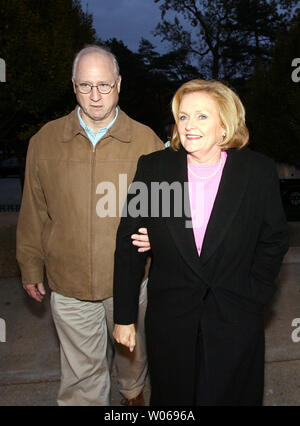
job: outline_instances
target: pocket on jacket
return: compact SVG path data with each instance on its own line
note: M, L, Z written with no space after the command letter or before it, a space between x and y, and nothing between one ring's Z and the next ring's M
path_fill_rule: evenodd
M247 295L231 291L223 288L218 290L218 298L221 305L237 323L242 322L245 320L252 318L252 321L261 320L264 314L264 305L252 299Z
M254 276L250 276L249 281L250 296L255 303L265 306L269 303L273 296L276 291L276 287L275 282L273 283L266 283L261 280L256 279Z

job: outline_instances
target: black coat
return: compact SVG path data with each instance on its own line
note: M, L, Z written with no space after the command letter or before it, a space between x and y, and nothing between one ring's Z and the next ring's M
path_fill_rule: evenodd
M138 252L131 242L130 235L142 226L147 227L152 249L152 261L148 285L148 306L146 316L146 333L152 391L151 405L260 405L262 401L264 368L264 305L269 302L275 291L274 281L279 271L282 259L288 248L287 225L282 208L275 165L272 160L247 148L240 150L230 149L206 232L200 257L197 252L192 228L186 226L190 214L178 216L178 201L176 210L172 207L168 218L164 216L161 199L158 205L160 211L158 215L150 189L153 182L179 182L183 185L187 180L187 157L183 148L177 152L169 149L141 157L138 165L135 181L145 183L148 189L148 200L143 199L143 213L147 209L148 217L123 217L118 231L115 260L114 303L115 324L128 324L136 322L139 287L144 268L146 256ZM127 205L130 211L130 203L137 201L137 194L128 194Z

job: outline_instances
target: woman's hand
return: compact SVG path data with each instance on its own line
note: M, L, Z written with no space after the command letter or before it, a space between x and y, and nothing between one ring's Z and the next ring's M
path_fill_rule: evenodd
M132 240L132 244L138 247L139 247L138 252L145 252L151 250L150 241L149 242L148 232L146 228L141 228L138 230L139 234L135 234L131 235Z
M136 344L136 337L135 325L133 324L127 325L123 325L115 324L113 335L115 339L118 343L123 345L129 348L130 352L133 352L134 349Z

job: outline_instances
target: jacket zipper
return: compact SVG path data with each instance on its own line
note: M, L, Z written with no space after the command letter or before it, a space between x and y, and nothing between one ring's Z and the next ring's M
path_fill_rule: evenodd
M94 276L93 265L94 250L93 237L93 220L94 214L93 216L94 196L94 192L95 170L96 148L97 147L93 145L92 151L91 172L91 198L90 219L91 222L90 227L90 245L91 267L91 291L92 299L94 299L94 279L93 274Z

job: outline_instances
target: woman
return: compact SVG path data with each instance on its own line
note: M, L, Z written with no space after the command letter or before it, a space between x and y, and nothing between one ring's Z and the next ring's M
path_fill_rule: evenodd
M134 324L137 316L138 288L145 264L146 254L136 252L129 237L141 227L147 227L152 251L152 262L148 286L148 305L145 322L150 374L152 388L151 405L261 405L263 394L264 364L264 306L271 298L275 290L274 280L278 273L284 255L288 247L287 227L282 208L275 165L270 159L247 148L248 138L244 107L236 94L222 83L215 81L193 80L179 88L172 101L172 109L176 124L170 148L140 158L135 179L148 187L148 197L140 198L145 214L123 217L118 231L115 264L114 310L115 314L115 340L133 350L135 343ZM187 189L180 205L176 191L170 199L168 215L163 207L167 195L162 193L158 200L153 194L153 182L163 183L178 189L174 182ZM133 204L134 194L130 193L127 201L128 211Z

